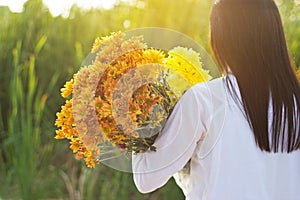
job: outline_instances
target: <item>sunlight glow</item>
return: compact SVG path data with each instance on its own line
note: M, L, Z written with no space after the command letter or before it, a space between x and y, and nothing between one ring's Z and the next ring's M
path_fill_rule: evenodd
M77 4L80 8L85 9L96 8L100 7L105 9L109 9L113 7L116 4L117 0L43 0L44 5L49 8L49 9L53 16L63 15L64 17L68 16L70 8L73 6L71 5ZM23 4L28 0L0 0L0 6L8 6L12 12L22 12Z

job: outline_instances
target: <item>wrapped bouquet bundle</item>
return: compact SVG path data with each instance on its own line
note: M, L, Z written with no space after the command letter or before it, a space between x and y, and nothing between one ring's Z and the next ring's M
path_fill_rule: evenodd
M155 151L153 144L157 136L162 133L164 125L177 101L188 88L199 82L208 81L211 77L208 70L203 69L199 54L190 48L182 46L175 46L169 49L157 48L148 45L143 34L135 35L118 32L109 36L96 39L90 55L84 65L61 90L61 94L66 100L57 116L55 124L57 128L55 139L68 139L70 143L70 148L76 155L76 159L83 159L88 167L94 167L100 163L105 163L111 166L110 160L116 159L119 166L124 161L133 153L141 153L147 150Z

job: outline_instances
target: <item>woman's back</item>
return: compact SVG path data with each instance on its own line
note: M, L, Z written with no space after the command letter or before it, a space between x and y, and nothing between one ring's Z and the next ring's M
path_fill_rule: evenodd
M205 125L208 127L206 135L217 135L218 141L214 144L210 144L212 150L203 158L203 146L206 142L205 138L198 143L192 158L190 187L187 192L188 199L202 199L201 196L210 200L218 199L238 200L242 199L257 200L294 200L299 199L300 193L300 173L297 172L300 168L300 151L295 151L291 153L269 153L261 151L257 146L251 129L247 120L239 107L230 95L227 90L224 79L218 79L207 84L208 88L212 84L219 84L219 89L225 91L212 91L213 93L222 94L226 96L225 104L219 104L225 111L224 121L212 120L210 125ZM209 132L219 129L210 128L215 126L222 127L221 131L218 133ZM193 90L200 96L203 91L200 89L197 93L197 86ZM234 79L233 75L229 76Z

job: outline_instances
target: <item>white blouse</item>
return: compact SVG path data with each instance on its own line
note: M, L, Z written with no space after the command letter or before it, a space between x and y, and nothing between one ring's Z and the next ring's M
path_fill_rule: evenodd
M156 152L148 151L132 156L132 164L134 175L134 181L139 191L145 193L153 191L162 186L175 174L176 180L182 188L187 200L300 200L300 151L289 153L270 153L262 152L256 145L253 134L241 110L229 94L226 88L225 78L219 78L212 81L195 85L184 94L175 107L162 132L155 141ZM189 176L182 182L178 179L178 173L186 164L190 160ZM228 76L235 82L234 87L238 88L234 75Z

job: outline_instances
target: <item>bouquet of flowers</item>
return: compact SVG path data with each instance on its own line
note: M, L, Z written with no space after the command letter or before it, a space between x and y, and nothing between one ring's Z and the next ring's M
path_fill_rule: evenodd
M161 133L165 123L177 101L188 88L199 82L207 81L211 78L208 70L203 69L199 54L192 50L179 46L169 50L165 50L147 47L142 35L127 38L125 33L117 32L109 36L96 39L91 52L93 59L76 73L71 80L67 82L61 90L62 97L66 99L65 103L57 114L56 124L57 128L55 139L70 139L70 148L76 155L76 159L83 159L88 167L93 167L101 162L100 156L106 151L101 149L101 144L109 143L115 148L120 148L123 152L140 153L149 149L155 151L153 144L157 136Z

